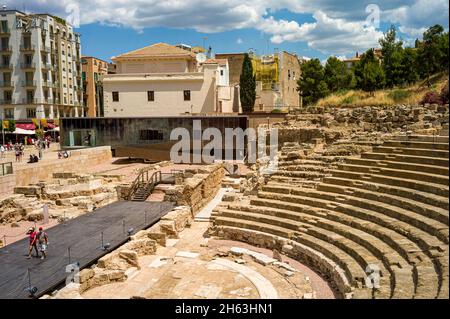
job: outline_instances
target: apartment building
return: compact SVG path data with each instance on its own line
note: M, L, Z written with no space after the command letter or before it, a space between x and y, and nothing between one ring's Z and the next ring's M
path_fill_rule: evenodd
M83 102L83 91L81 75L80 35L74 32L72 27L66 23L63 19L46 14L28 14L15 10L2 10L0 14L0 118L28 122L32 119L46 119L51 120L63 117L81 117L85 115L85 110Z
M111 58L117 67L117 74L103 75L105 117L158 116L175 116L186 114L230 113L239 111L239 92L229 85L228 60L210 59L205 61L199 60L194 52L164 43L159 43Z
M250 52L250 57L252 61L253 70L256 77L256 98L254 107L254 111L263 112L271 112L276 109L299 108L302 104L301 98L297 90L297 82L301 73L301 61L297 55L284 51L266 55L259 56ZM239 82L245 53L217 53L215 58L227 59L230 67L230 82L237 85Z
M103 96L103 88L101 80L101 76L109 73L109 64L105 61L94 57L82 56L82 75L84 94L83 98L85 102L87 111L87 117L104 117Z

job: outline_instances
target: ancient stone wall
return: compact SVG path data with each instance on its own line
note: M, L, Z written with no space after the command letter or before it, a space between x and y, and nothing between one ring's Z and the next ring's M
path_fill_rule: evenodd
M165 246L167 238L178 238L178 234L191 225L193 218L190 208L185 206L179 206L165 216L156 224L149 229L140 231L130 237L130 241L99 259L96 265L90 268L84 269L75 276L75 282L56 292L52 297L48 295L43 296L44 299L51 298L81 298L80 294L89 289L111 283L124 281L141 268L139 261L139 257L156 253L158 245Z
M215 164L193 169L185 170L183 182L181 185L177 185L172 189L165 190L165 201L173 201L182 206L190 206L194 215L204 207L207 203L213 199L219 189L220 189L222 180L225 174L225 171L222 164Z
M71 151L71 157L64 159L57 159L47 160L40 162L14 167L14 178L16 186L25 186L31 184L35 184L41 181L47 181L53 178L54 173L70 172L85 173L94 166L111 160L112 156L111 150L109 146L100 147ZM0 197L14 193L13 192L13 187L9 188L12 183L13 177L1 177L0 184ZM44 154L47 156L56 156L56 154Z

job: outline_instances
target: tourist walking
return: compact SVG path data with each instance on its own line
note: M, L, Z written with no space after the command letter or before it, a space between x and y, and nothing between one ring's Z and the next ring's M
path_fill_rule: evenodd
M39 231L36 235L39 247L39 251L43 254L42 255L41 259L45 259L47 257L46 253L49 242L47 233L43 230L43 227L39 227Z
M27 259L30 259L32 256L32 251L34 247L34 249L36 253L36 257L39 258L39 251L37 245L37 232L36 232L34 227L30 227L28 231L27 230L27 235L29 235L29 250L28 254Z
M1 158L4 158L5 148L2 144L0 147L0 149L1 155L0 153Z
M14 147L15 153L16 162L19 162L20 160L20 151L17 145Z

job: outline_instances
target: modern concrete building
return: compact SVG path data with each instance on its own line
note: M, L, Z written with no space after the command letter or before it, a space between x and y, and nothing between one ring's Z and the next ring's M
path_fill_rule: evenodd
M0 118L29 121L32 119L47 119L52 120L64 116L81 117L85 115L83 100L83 94L81 76L80 35L74 32L72 27L65 20L46 14L27 14L14 10L2 10L0 14Z
M226 60L210 59L199 63L196 58L196 53L164 43L159 43L112 58L117 67L117 74L103 75L105 117L148 116L175 116L183 114L197 114L230 113L239 111L239 99L235 89L229 86L228 64Z
M86 104L87 116L90 117L104 116L103 97L103 88L102 83L100 79L101 76L108 74L109 65L106 61L93 57L83 56L81 61L82 63L82 76L84 92L84 100Z

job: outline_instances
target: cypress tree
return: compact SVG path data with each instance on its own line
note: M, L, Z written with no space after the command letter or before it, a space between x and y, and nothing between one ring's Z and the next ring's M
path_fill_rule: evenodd
M240 98L243 111L247 112L251 112L253 111L256 98L256 78L253 73L253 69L252 65L251 60L248 54L245 54L243 62L242 71L240 77Z

